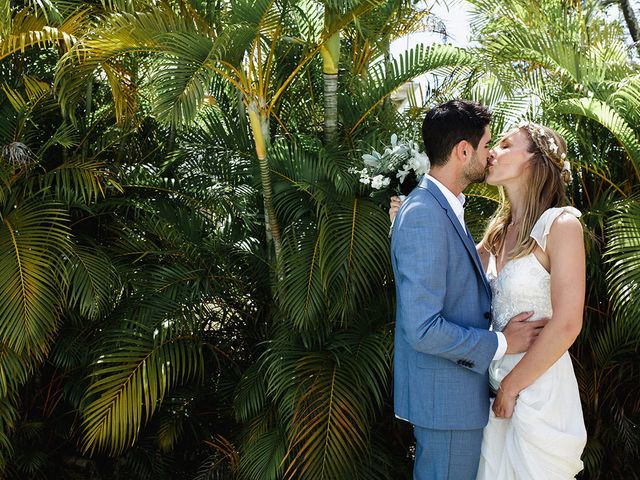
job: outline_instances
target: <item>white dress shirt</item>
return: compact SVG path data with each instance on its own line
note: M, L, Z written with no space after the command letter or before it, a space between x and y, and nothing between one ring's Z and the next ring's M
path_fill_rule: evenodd
M438 187L453 210L462 227L465 232L467 231L464 219L464 204L466 200L465 196L461 193L457 196L441 183L438 180L427 174L427 178ZM498 340L498 347L492 360L499 360L505 355L507 348L507 343L505 335L501 332L495 332Z

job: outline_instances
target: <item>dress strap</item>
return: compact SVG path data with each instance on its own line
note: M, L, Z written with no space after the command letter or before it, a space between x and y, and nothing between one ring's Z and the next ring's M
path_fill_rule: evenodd
M570 214L577 218L578 218L582 215L580 211L573 207L568 206L564 207L556 207L548 209L543 213L535 224L530 235L538 244L544 252L546 249L547 238L553 223L561 214L566 213Z
M489 258L487 268L487 277L492 278L498 277L497 276L497 269L496 258L493 253L489 252Z

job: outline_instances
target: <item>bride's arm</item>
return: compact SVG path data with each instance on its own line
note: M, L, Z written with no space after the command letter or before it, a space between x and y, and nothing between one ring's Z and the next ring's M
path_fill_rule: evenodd
M585 256L582 226L576 218L570 215L561 215L554 223L548 236L546 253L549 259L551 279L551 297L553 312L552 317L525 355L509 374L504 378L492 409L497 416L511 418L518 393L531 384L555 363L573 343L579 334L582 326L585 292Z

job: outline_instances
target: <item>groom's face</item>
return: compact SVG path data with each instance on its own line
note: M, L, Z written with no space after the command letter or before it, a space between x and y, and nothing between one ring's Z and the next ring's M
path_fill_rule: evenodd
M465 167L464 172L465 176L469 183L478 183L484 180L487 167L490 156L490 144L491 136L490 127L486 125L484 133L478 144L477 148L472 153L471 157Z

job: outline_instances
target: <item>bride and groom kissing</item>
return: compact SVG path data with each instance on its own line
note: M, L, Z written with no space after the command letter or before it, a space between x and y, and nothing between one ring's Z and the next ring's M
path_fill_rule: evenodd
M564 139L549 127L525 122L511 129L490 149L490 112L476 102L454 100L433 108L426 114L422 128L425 149L432 167L404 202L394 199L390 213L394 219L390 252L396 285L397 303L394 355L394 409L397 417L412 423L416 444L413 480L530 480L571 479L583 468L580 457L587 440L575 374L567 351L581 330L585 290L585 257L580 212L566 205L565 187L570 178ZM469 184L483 181L504 187L507 199L489 223L481 242L476 246L464 222L464 190Z

